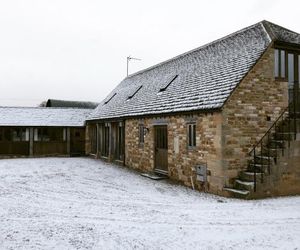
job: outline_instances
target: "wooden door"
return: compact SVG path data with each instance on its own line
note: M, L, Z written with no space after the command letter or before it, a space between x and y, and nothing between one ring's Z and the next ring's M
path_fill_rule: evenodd
M125 144L125 128L123 123L121 122L120 122L116 124L115 129L115 139L116 137L115 144L115 159L123 161L124 160Z
M155 172L166 174L168 173L168 138L167 127L166 125L160 126L155 126L155 139L154 141L155 145L154 144L155 151L154 149L155 155Z
M70 135L70 139L71 144L70 145L70 153L72 156L81 155L85 155L85 129L83 128L71 128ZM90 135L94 136L91 139L92 143L92 150L91 152L95 154L96 152L96 131L97 133L96 127L93 127L92 133Z

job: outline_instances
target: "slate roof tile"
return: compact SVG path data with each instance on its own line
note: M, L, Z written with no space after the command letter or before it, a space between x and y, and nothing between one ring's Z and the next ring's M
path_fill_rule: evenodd
M131 75L124 79L99 105L91 114L88 119L103 119L134 116L140 116L154 114L160 114L173 112L214 109L221 108L232 92L239 83L264 52L273 40L278 40L293 43L300 44L300 35L296 33L266 21L263 21L213 42ZM174 75L179 75L168 87L165 92L158 92ZM128 100L128 97L141 85L143 86L132 99ZM106 104L103 103L116 92L117 95Z
M0 126L54 126L77 127L81 127L85 125L85 121L90 114L92 109L67 108L35 107L0 107Z

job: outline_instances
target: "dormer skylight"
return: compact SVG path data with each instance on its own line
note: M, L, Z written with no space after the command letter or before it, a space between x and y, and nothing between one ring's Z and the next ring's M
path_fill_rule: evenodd
M127 100L128 100L134 97L138 91L142 88L142 85L139 86L133 89L132 93L128 96Z
M117 93L114 93L112 96L107 99L104 103L104 105L108 103L115 97Z
M169 86L178 76L179 75L175 75L175 76L170 77L161 87L159 91L160 92L165 91Z

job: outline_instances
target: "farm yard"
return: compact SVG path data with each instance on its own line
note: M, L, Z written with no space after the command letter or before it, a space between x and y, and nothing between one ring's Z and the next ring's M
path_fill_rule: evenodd
M97 160L86 158L39 158L35 159L14 159L0 160L0 249L300 249L300 196L250 201L224 198L191 190L185 187L173 184L167 180L154 181L141 176L136 172Z

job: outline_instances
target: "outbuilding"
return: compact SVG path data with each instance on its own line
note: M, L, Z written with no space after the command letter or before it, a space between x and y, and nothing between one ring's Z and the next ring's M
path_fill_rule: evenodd
M68 108L52 108L30 107L0 107L0 157L32 156L48 156L65 155L69 156L78 155L85 155L85 120L91 111L90 109Z

